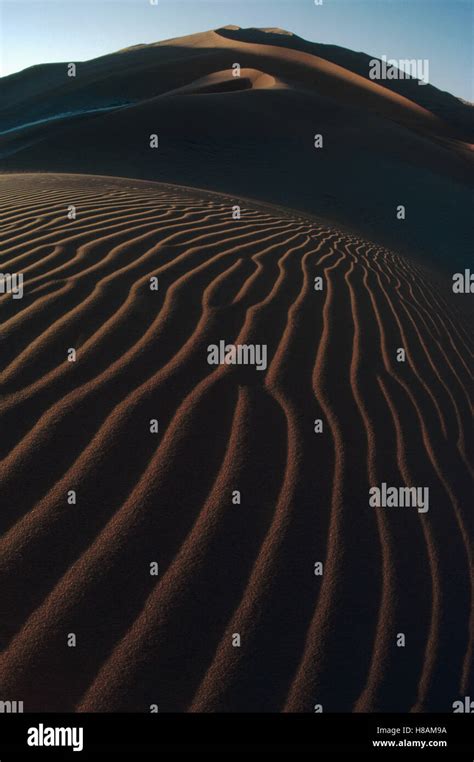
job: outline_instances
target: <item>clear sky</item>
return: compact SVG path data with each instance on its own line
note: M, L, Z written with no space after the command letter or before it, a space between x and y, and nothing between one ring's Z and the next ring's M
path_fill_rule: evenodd
M323 0L323 6L316 6L314 0L160 0L153 6L149 0L0 0L0 75L6 75L38 63L85 60L136 44L154 42L232 24L244 27L281 27L312 41L335 44L378 57L428 59L431 84L473 102L473 32L474 0Z

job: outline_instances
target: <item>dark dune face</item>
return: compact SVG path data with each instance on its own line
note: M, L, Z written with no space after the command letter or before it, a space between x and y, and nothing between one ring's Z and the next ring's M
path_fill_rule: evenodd
M472 352L467 320L453 295L448 296L434 274L404 256L315 218L221 195L156 183L77 175L29 174L0 177L2 271L24 272L24 299L1 296L1 451L2 536L0 540L0 684L5 695L23 698L26 711L148 711L151 703L165 711L313 711L316 703L328 711L445 711L472 686L472 513L468 501L472 484L468 459ZM380 484L429 486L429 510L369 506L369 487ZM208 347L222 340L238 345L267 344L266 368L208 364ZM72 199L78 208L75 221L65 216ZM66 648L67 633L77 634L77 648ZM397 634L406 634L407 648L397 648ZM242 208L240 220L231 215L236 203ZM66 361L71 347L76 350L76 362ZM159 565L159 576L149 575L154 561ZM158 290L150 289L150 278L158 278Z

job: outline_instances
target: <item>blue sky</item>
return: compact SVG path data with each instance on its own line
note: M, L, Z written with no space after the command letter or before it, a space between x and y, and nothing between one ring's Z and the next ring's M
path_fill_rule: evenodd
M153 42L215 28L225 25L282 27L312 41L335 44L379 57L428 59L431 84L474 102L473 79L473 0L323 0L323 6L316 6L313 0L158 0L158 6L151 5L150 0L0 0L0 74L5 75L38 63L85 60L136 44Z

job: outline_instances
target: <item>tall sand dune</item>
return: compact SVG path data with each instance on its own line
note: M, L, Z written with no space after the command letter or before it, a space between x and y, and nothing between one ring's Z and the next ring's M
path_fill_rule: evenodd
M69 76L67 62L33 67L0 80L0 158L5 171L84 172L147 179L247 196L331 219L399 251L423 253L429 262L462 266L468 262L471 252L469 217L472 203L474 125L473 108L430 84L419 85L418 80L371 80L370 55L307 41L278 29L241 29L231 26L148 45L139 45L89 61L77 62L75 76ZM402 225L395 215L399 203L408 209ZM150 135L157 135L159 146L150 149ZM323 148L315 148L315 135L323 136ZM458 240L453 248L451 234L454 228Z

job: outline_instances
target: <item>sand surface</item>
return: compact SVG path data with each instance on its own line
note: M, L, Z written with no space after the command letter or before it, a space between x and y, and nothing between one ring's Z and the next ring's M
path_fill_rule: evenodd
M448 297L431 273L413 260L338 227L296 212L167 184L78 175L14 174L0 176L1 270L24 273L24 299L0 296L1 386L0 682L4 696L25 701L25 711L148 711L151 703L163 711L309 711L321 703L325 711L418 710L450 711L452 702L472 687L472 480L468 461L472 348L462 302ZM207 364L207 346L220 340L268 345L268 369ZM430 509L368 507L368 488L381 483L430 486ZM246 77L253 87L274 87L253 71ZM397 633L406 633L407 648L396 647ZM77 219L66 219L69 204L77 206ZM159 562L159 576L150 576L150 562ZM234 204L241 205L241 220L231 218ZM406 348L406 362L396 362L399 347ZM76 648L66 646L69 633L77 635ZM152 418L159 421L159 433L149 433ZM324 563L323 576L313 574L317 561ZM159 291L150 290L150 277L158 277ZM70 347L77 351L76 362L66 361ZM323 432L314 433L314 420L323 421ZM70 489L77 493L76 504L67 502ZM319 275L324 289L313 289Z

